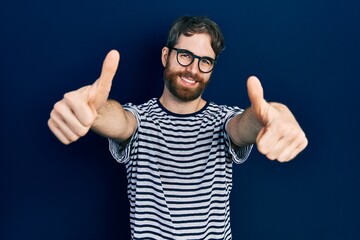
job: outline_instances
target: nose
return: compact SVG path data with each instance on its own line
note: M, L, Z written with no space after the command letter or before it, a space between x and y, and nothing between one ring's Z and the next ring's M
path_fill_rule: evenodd
M199 72L198 63L199 59L197 59L195 58L193 62L189 65L186 68L187 71L193 74L195 74Z

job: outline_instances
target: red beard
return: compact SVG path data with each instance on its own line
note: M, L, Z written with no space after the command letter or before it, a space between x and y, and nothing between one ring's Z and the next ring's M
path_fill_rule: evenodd
M165 67L164 74L164 80L165 84L168 89L172 94L174 96L178 99L186 102L195 100L196 99L200 97L204 91L209 81L205 82L205 80L197 74L192 74L189 72L185 70L186 71L171 71L168 66ZM177 82L178 80L181 76L187 78L191 78L196 82L198 86L196 88L192 88L181 85Z

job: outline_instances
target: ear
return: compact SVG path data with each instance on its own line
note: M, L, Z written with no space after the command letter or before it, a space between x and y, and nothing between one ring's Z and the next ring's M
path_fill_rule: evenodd
M163 47L162 52L161 58L163 66L165 67L166 65L169 52L169 48L167 47Z

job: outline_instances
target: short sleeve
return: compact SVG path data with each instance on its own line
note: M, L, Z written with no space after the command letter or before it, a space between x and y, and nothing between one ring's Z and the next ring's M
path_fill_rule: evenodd
M130 154L134 148L136 144L138 137L138 128L140 125L139 115L137 109L133 105L129 104L123 106L124 109L132 113L135 117L137 121L137 128L127 143L120 143L116 141L113 139L108 138L109 144L109 149L111 154L116 161L120 163L125 163L130 160Z
M229 152L232 158L233 162L237 164L241 164L245 162L249 156L253 147L253 144L245 146L237 146L233 144L227 132L227 126L229 122L235 115L242 114L244 110L236 108L233 110L227 115L224 126L225 138L226 144L229 150Z

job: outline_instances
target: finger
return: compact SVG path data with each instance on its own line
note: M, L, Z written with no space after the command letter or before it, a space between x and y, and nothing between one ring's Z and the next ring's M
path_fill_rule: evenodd
M51 117L57 122L59 128L63 130L65 134L69 139L73 139L73 135L76 135L77 137L84 136L88 131L95 116L91 116L91 113L85 113L86 111L91 112L90 106L83 104L84 108L83 108L81 117L76 114L71 107L75 103L71 101L67 104L63 101L59 101L54 105L54 109L51 113ZM80 119L85 117L84 115L88 115L89 120L85 120L91 124L86 124L82 123ZM80 107L77 105L78 109Z
M278 140L274 140L274 144L268 149L266 151L266 155L269 159L273 160L277 159L280 162L286 162L291 160L292 159L300 152L305 148L307 144L307 140L304 133L300 130L300 131L289 132L284 135L279 135L281 136Z
M256 143L259 144L260 142L260 141L264 135L266 131L266 129L264 126L259 132L256 139Z
M270 159L273 160L277 160L280 162L285 162L290 160L289 157L291 153L295 150L297 145L294 141L290 143L289 142L289 141L284 138L281 138L267 154L266 156Z
M248 94L251 104L256 112L260 112L260 109L263 104L267 102L264 99L264 95L262 86L258 78L254 76L252 76L248 78L247 83L247 88Z
M64 144L66 144L66 145L70 143L69 141L60 130L57 126L53 120L53 119L50 118L48 121L48 126L49 128L52 132L58 139L60 141Z
M54 107L57 111L62 113L63 116L71 117L72 113L76 117L77 121L74 120L68 123L75 123L78 121L82 126L87 127L91 126L96 116L96 111L92 105L88 103L88 91L89 85L76 91L70 92L65 94L63 101L58 102ZM79 127L82 127L77 124L72 126L74 130Z
M62 143L67 144L68 144L77 140L79 137L70 130L70 129L57 113L54 111L51 112L51 117L48 121L48 125L50 129L54 134Z
M306 147L307 143L307 139L304 132L302 130L298 124L295 126L287 128L288 129L283 132L284 134L282 139L281 139L283 143L282 145L282 149L280 149L279 153L277 153L278 157L277 158L280 162L284 162L292 160L292 159Z
M107 55L105 58L102 66L102 70L100 76L97 80L92 86L91 90L89 93L89 98L92 99L98 94L108 94L110 91L113 79L117 70L120 58L119 52L116 50L111 50Z
M301 152L305 149L308 144L308 139L305 137L301 142L289 156L289 158L288 156L289 160L293 159Z
M264 135L266 132L266 128L264 128L266 127L262 128L259 132L257 137L256 140L257 147L259 152L265 155L267 154L269 150L268 151L268 147L263 144L262 143L262 139Z
M256 139L258 151L267 156L276 145L281 138L281 134L280 136L277 130L276 132L274 128L266 127L268 128L263 128L258 135L257 139ZM275 159L270 159L273 160Z
M295 136L294 134L292 140L290 135L289 134L290 138L285 144L284 149L279 155L278 159L280 162L289 161L291 160L304 149L307 145L307 139L303 131L301 129L297 132L295 132ZM291 143L289 142L292 141Z
M101 74L99 80L99 87L109 91L111 87L111 84L117 70L120 58L119 52L116 50L111 50L107 55L103 63Z

